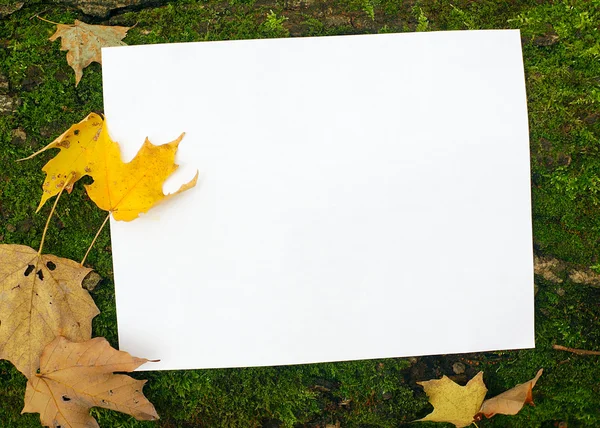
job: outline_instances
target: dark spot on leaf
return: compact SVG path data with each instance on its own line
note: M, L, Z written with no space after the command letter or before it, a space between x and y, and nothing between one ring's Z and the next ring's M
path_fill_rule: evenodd
M109 390L108 392L110 393L108 394L112 396L113 394L113 390Z
M35 266L33 265L28 265L28 266L25 272L24 271L24 276L29 276L31 273L35 268Z
M103 399L101 401L102 404L107 404L107 401Z
M63 401L67 402L71 400L68 396L64 395L61 397Z
M56 269L56 265L53 262L49 261L46 264L47 268L51 271L53 271Z
M79 132L79 130L75 130L74 133L75 135L79 135L80 130Z
M36 272L38 273L36 273L39 279L42 280L44 279L43 273L41 269Z

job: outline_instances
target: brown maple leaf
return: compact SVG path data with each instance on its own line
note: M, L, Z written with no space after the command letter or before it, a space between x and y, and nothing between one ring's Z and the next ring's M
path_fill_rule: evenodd
M89 413L91 407L101 407L129 414L140 420L157 420L158 416L154 407L143 394L142 390L145 380L137 380L123 374L114 374L114 372L130 372L149 360L130 356L127 352L114 350L104 338L96 338L80 343L73 343L62 337L57 337L44 350L40 359L40 372L28 381L25 397L25 403L22 413L39 413L42 425L52 427L81 427L92 428L100 426Z
M0 358L10 360L27 378L32 378L39 366L39 357L44 347L57 336L65 336L72 340L81 341L91 339L91 319L97 315L99 311L89 293L81 287L81 282L91 269L83 267L74 261L50 255L42 255L28 246L0 244Z
M532 390L538 380L543 373L543 369L540 369L534 378L524 383L518 385L490 399L484 401L479 412L488 418L490 418L497 414L516 415L522 408L525 404L533 404Z
M62 38L61 46L61 50L67 50L67 60L69 65L74 69L76 77L76 87L80 81L83 73L83 69L95 61L101 64L101 48L104 47L127 45L121 41L126 35L127 31L132 27L113 26L91 25L75 19L74 25L57 24L57 30L48 40L53 41L60 37Z

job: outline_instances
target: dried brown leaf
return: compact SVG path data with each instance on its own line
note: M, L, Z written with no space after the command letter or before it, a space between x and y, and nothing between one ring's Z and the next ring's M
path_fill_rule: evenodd
M543 369L540 369L534 378L524 383L518 385L494 397L483 402L480 411L483 415L489 418L497 414L516 415L526 403L533 404L532 394L532 390L538 380L543 373Z
M82 280L91 270L71 260L49 255L41 255L28 246L0 244L0 358L8 359L26 376L31 379L39 366L39 357L44 347L57 336L65 336L71 340L82 341L90 339L92 318L97 315L99 311L90 295L81 285Z
M57 24L57 30L48 40L53 41L60 37L62 38L61 46L61 50L67 50L67 60L69 65L74 69L76 77L76 87L80 81L83 73L83 69L95 61L101 64L101 48L104 47L127 45L122 40L126 35L130 27L93 25L87 24L76 19L73 25Z
M142 390L145 380L137 380L125 375L113 373L132 371L149 360L130 356L127 352L114 350L104 338L96 338L80 343L71 342L63 337L58 337L44 349L40 359L40 372L28 381L25 397L25 404L22 413L39 413L42 425L52 427L75 427L98 428L98 424L88 411L93 407L101 407L129 414L140 420L157 420L158 416L154 407L143 394Z

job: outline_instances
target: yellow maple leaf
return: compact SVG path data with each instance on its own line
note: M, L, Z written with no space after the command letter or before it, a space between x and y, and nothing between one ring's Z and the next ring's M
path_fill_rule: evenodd
M52 142L42 149L22 160L28 160L47 150L57 148L61 151L41 169L47 174L42 186L43 192L37 211L44 205L47 200L58 194L64 185L66 190L71 193L74 183L86 175L92 175L93 161L91 155L95 154L94 147L102 129L103 119L97 114L91 113L84 119L71 127ZM65 185L67 178L69 182Z
M130 221L137 218L139 214L147 212L152 206L194 186L197 182L198 174L189 182L185 184L176 192L166 195L162 191L163 182L179 167L174 162L176 151L184 135L167 144L156 146L147 139L135 158L130 163L122 163L119 145L110 138L105 121L98 114L92 113L83 120L72 127L47 146L25 159L29 159L49 149L57 148L61 151L41 169L47 174L43 186L43 192L38 211L47 200L59 193L63 186L70 193L75 182L85 175L91 176L94 180L93 184L86 187L89 196L100 208L111 212L116 220Z
M95 147L93 172L94 183L85 186L89 197L103 210L110 211L116 220L130 221L137 218L139 214L147 212L153 206L175 195L195 186L198 178L198 172L191 181L182 185L176 192L166 195L162 191L163 182L179 167L174 162L175 154L184 134L180 135L177 139L169 143L157 146L153 144L146 138L144 144L132 161L128 163L123 162L118 144L111 139L108 133L105 122Z
M90 295L81 285L83 279L91 270L71 260L49 255L42 255L28 246L0 244L0 357L11 361L19 371L29 378L33 376L39 366L39 358L45 346L57 336L65 336L72 340L80 341L91 339L92 319L99 311Z
M58 337L44 348L40 361L40 371L28 381L25 396L25 403L22 413L40 413L40 420L44 426L55 427L100 427L88 411L93 407L101 407L129 414L140 420L157 420L158 416L154 407L143 395L142 390L145 380L137 380L123 374L114 374L114 372L130 372L149 360L130 356L127 352L114 350L104 338L96 338L80 343L73 343L62 337Z
M479 372L476 376L469 381L465 386L460 386L445 375L440 379L418 382L424 389L429 398L430 403L434 406L434 411L418 421L446 422L454 424L458 428L467 427L473 423L475 415L478 413L487 392L487 389L483 381L483 372Z
M76 19L73 25L57 24L57 31L48 39L54 42L58 37L62 38L61 45L61 50L67 50L67 61L76 73L76 87L81 80L83 73L83 69L95 61L101 64L101 48L104 47L127 45L122 40L126 35L130 27L93 25L87 24Z

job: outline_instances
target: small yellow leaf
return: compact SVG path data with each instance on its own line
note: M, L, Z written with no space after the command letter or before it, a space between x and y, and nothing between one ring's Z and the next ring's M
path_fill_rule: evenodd
M41 424L50 427L99 427L98 422L88 413L91 407L101 407L129 414L140 420L157 420L158 416L154 407L143 395L142 390L145 380L137 380L123 374L114 374L114 372L130 372L149 360L133 357L126 352L114 350L105 339L100 337L79 343L70 342L63 337L58 337L46 346L40 358L40 372L28 381L25 396L25 403L22 413L40 413Z
M184 135L167 144L155 146L147 138L142 147L132 161L128 163L123 163L118 144L110 139L105 122L95 149L97 154L94 158L93 174L94 182L86 187L89 197L103 210L110 211L116 220L131 221L157 204L196 185L198 174L190 181L179 188L176 192L166 195L162 192L163 182L179 167L174 162L176 151Z
M454 424L458 428L467 427L474 421L474 417L478 412L485 397L487 389L483 381L483 372L480 372L464 386L459 385L446 376L441 379L418 382L424 389L429 398L430 403L434 406L434 411L418 421L447 422Z
M534 378L524 383L518 385L490 399L484 401L479 412L489 418L497 414L515 415L520 411L525 404L533 404L532 390L538 380L543 373L543 369L540 369Z
M127 45L122 40L126 35L130 27L113 26L92 25L76 20L73 25L58 24L56 32L48 40L53 41L60 37L62 38L61 46L61 50L67 50L67 62L74 69L76 77L76 87L80 81L83 73L83 69L95 61L101 64L101 48L104 47Z
M71 127L44 148L22 160L30 159L47 150L57 148L61 151L41 169L46 173L41 201L37 209L39 211L46 201L59 193L63 186L65 180L69 179L69 183L64 187L68 192L72 191L74 183L86 175L92 175L92 166L93 162L90 156L94 152L94 147L102 129L103 119L95 113L91 113L84 119Z

